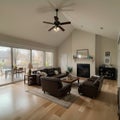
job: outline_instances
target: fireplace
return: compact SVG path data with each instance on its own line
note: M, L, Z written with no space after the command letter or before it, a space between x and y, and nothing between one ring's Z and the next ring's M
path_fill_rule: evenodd
M82 77L89 78L90 76L90 64L77 64L77 75L78 77Z

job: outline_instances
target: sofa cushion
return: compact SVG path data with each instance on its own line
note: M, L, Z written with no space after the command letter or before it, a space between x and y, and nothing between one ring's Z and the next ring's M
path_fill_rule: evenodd
M93 85L96 87L98 87L100 83L99 78L98 79L94 81Z
M58 75L60 73L56 70L54 70L55 75Z
M52 82L54 84L55 82L55 86L57 87L57 89L63 88L61 87L63 86L61 80L59 78L51 77L41 77L42 80L46 80L48 82Z
M57 67L53 68L55 72L56 69L60 75L61 73L61 68L60 67Z
M93 82L91 81L85 80L87 81L83 82L83 85L88 86L92 86L93 84Z
M66 73L62 73L60 74L52 76L58 78L66 77L67 76Z
M40 75L46 77L47 77L47 73L45 72L41 72Z
M47 68L47 74L48 76L52 76L55 75L53 68L49 68L48 70Z

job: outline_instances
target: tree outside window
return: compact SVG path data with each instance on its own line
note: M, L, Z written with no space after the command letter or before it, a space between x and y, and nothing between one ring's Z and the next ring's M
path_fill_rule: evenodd
M46 60L45 61L45 66L53 66L53 53L51 52L46 52L45 55Z
M32 51L32 62L33 68L35 68L36 69L44 66L44 52L43 51L33 50Z

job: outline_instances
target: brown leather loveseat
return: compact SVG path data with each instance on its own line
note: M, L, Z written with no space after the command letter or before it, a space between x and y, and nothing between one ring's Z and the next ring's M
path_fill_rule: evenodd
M79 85L78 91L79 93L88 97L94 98L100 93L103 82L104 77L102 76L97 77L99 76L92 76L92 77L87 79L86 81Z

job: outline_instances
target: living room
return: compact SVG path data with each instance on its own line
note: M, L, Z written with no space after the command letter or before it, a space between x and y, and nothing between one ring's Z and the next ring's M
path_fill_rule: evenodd
M9 68L3 68L2 64L0 64L0 95L1 101L0 120L8 120L31 120L42 119L61 120L72 119L76 120L80 119L89 120L104 120L108 119L113 120L118 120L117 101L117 87L119 87L119 53L119 42L118 38L119 34L119 16L116 14L119 9L119 1L114 1L110 0L109 5L107 1L101 2L96 0L91 2L87 1L67 0L67 3L63 0L57 2L54 0L42 0L40 1L28 1L24 2L16 1L7 2L1 1L0 6L1 10L0 15L2 16L0 22L1 27L0 30L0 48L5 47L10 48L9 55L11 55L8 60L10 61L9 65L11 70L12 67L19 64L18 68L21 67L20 61L16 58L14 60L14 50L16 49L29 50L29 57L20 56L19 59L23 58L27 58L23 66L21 66L27 69L29 62L32 62L33 64L32 70L47 67L60 67L63 74L66 72L68 67L72 67L72 75L77 76L77 64L89 64L89 77L95 75L99 75L99 67L105 64L106 52L110 52L109 59L109 63L107 63L107 67L114 68L116 69L117 73L115 80L107 79L104 80L101 92L96 98L90 98L79 94L78 91L77 80L72 86L71 94L74 88L78 95L76 100L67 108L60 105L55 102L49 100L30 93L26 92L26 90L30 89L41 89L41 85L39 88L35 86L30 86L23 83L24 75L18 80L22 73L19 75L8 73L7 78L3 80L6 76L1 74ZM43 21L54 21L55 10L52 6L58 6L62 4L61 8L68 5L68 8L59 11L58 14L60 21L71 21L71 25L64 25L65 32L61 31L55 32L54 30L48 31L52 26L43 23ZM39 62L35 67L33 56L34 51L43 51L43 63ZM86 58L82 58L77 56L82 50L86 50L87 54ZM51 60L46 57L48 53L52 53L53 56L51 64L45 63ZM3 58L0 57L0 60L4 63ZM82 78L80 78L80 82L83 82ZM3 112L4 109L7 112ZM115 9L110 9L113 7Z

